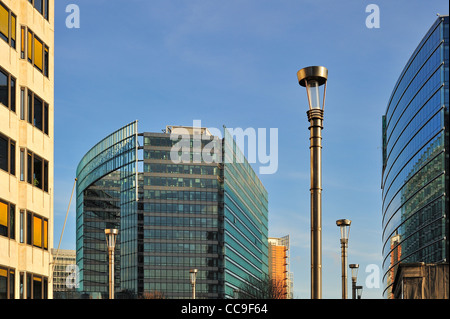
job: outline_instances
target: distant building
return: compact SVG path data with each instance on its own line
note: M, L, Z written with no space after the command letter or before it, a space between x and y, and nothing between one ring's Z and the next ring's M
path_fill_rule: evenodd
M289 236L285 236L281 238L268 238L269 246L269 277L277 283L281 283L284 297L284 299L293 299L293 277L290 271L290 264L289 253L290 249Z
M53 263L53 290L54 294L60 292L74 291L76 287L77 274L76 273L76 254L75 250L52 249Z
M108 259L104 228L120 229L115 249L115 291L118 298L157 295L170 299L191 298L191 286L189 280L189 269L197 268L196 298L233 298L233 293L249 280L260 279L268 275L268 222L267 191L237 146L232 136L224 128L224 137L213 136L207 129L179 126L167 126L163 133L138 132L137 121L125 126L105 138L88 151L77 167L77 264L80 270L80 291L91 296L95 293L108 297ZM185 157L179 162L172 160L171 152L180 140L170 138L175 135L187 142L186 147L175 152ZM205 160L206 149L212 160ZM239 162L233 161L237 156L244 160Z
M438 17L416 48L400 75L390 97L386 112L382 119L383 160L382 175L382 186L383 265L384 297L394 298L392 287L398 267L404 264L421 262L426 263L448 263L449 253L449 174L450 170L449 149L449 21L448 15Z

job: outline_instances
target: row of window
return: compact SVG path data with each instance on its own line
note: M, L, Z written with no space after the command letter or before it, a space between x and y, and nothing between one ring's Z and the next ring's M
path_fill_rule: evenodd
M218 183L217 179L183 178L172 177L174 178L164 177L144 176L144 185L149 186L156 186L179 187L202 188L218 188Z
M171 243L148 243L144 245L144 251L152 253L192 253L213 254L217 254L219 251L219 246L216 244L209 244L211 245L203 244Z
M181 213L192 214L211 214L216 215L218 212L218 206L216 205L187 204L158 203L144 203L143 208L144 212L169 213L178 213L183 214Z
M144 229L144 239L160 239L183 240L205 240L218 241L218 232L210 231L175 230L173 229Z
M218 166L208 166L192 165L172 164L168 164L144 163L144 172L164 173L175 174L186 174L209 175L217 175L218 171Z
M47 219L29 211L20 210L19 223L19 239L20 243L25 243L39 248L48 249L48 219ZM16 212L15 205L2 200L0 200L0 235L12 239L16 239L15 228L16 230Z
M218 220L217 218L181 217L156 216L144 216L144 224L151 226L164 226L187 227L218 227Z
M49 135L49 104L46 102L33 92L27 88L21 86L20 93L20 120L26 120L33 126L48 135ZM0 103L2 104L13 112L16 112L16 79L10 74L0 68Z
M211 192L189 191L181 191L159 190L152 190L144 189L144 196L143 200L146 199L176 200L195 201L212 201L216 202L218 199L218 192Z
M155 255L147 256L147 254L144 258L144 264L148 265L163 266L179 266L202 267L219 267L219 258L208 257L174 256L153 256Z
M144 277L152 279L163 279L161 278L172 280L186 280L189 275L189 271L185 269L170 269L164 268L166 269L144 269ZM218 271L204 270L198 270L196 277L197 280L219 280L220 276Z
M20 53L22 59L26 59L48 78L49 75L49 47L38 37L34 33L34 32L25 26L21 26L21 44ZM0 1L0 37L9 44L12 48L16 49L17 28L16 15ZM48 0L32 0L34 1L33 5L37 8L39 12L44 13L48 15Z
M20 272L20 290L19 294L20 299L48 299L48 278L43 276L30 273ZM12 268L0 266L0 299L15 299L16 294L15 291L15 270Z

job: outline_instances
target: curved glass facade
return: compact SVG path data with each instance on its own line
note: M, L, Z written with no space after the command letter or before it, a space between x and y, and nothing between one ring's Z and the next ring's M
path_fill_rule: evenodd
M416 49L399 77L388 104L386 113L383 117L383 162L382 185L383 265L384 297L392 298L391 288L398 263L420 262L433 263L446 261L448 257L448 202L449 140L448 130L449 120L449 84L448 16L438 18Z
M115 288L136 289L137 269L137 249L137 216L136 212L137 186L137 121L116 131L101 141L88 151L77 166L76 209L76 240L77 262L80 272L80 290L86 293L99 293L108 296L108 255L104 230L108 228L119 229L115 250ZM120 276L125 271L128 276Z

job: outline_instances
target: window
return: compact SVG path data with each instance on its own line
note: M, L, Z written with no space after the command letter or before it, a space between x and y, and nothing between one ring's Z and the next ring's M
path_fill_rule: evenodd
M0 299L14 299L15 297L15 289L14 291L15 285L15 270L11 268L0 266Z
M21 26L21 33L24 38L26 33L27 37L27 41L22 37L21 44L21 58L25 59L25 50L27 53L27 60L32 64L47 77L49 76L49 47L33 33L29 28L27 31L25 26ZM27 49L25 49L25 43L27 43Z
M16 80L13 76L6 72L1 69L0 70L0 104L2 104L9 109L14 112L15 112L16 109L15 104Z
M23 97L27 96L27 115L28 116L23 116L24 120L26 117L29 123L35 127L42 131L49 136L49 105L43 100L38 96L28 89L28 93L23 92ZM22 96L22 89L21 91L21 98ZM25 102L22 103L25 105Z
M0 38L7 42L11 47L16 48L16 16L0 1Z
M28 0L28 2L44 17L47 21L49 18L49 0Z
M0 134L0 169L1 169L13 175L15 175L15 142L7 137Z
M0 235L6 237L13 239L15 239L15 205L12 204L2 200L0 200Z
M26 293L27 299L47 299L48 297L48 278L43 276L30 273L26 273ZM22 276L21 276L21 280L22 284L23 282ZM23 291L21 291L22 297L23 295Z
M48 192L48 188L49 162L43 159L39 156L30 151L27 151L27 159L26 161L27 165L26 169L27 175L26 179L28 183L47 192ZM21 168L20 177L21 180L25 180L25 169L24 165L25 159L25 150L21 148L20 157L20 170Z
M26 243L33 246L47 250L48 248L48 220L45 218L31 212L27 211L26 230Z

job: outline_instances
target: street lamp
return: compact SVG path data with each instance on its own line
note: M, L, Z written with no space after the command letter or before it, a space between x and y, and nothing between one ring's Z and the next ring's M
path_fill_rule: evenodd
M301 86L306 87L309 107L307 114L310 125L310 148L311 182L311 246L311 299L322 299L322 253L321 232L322 198L321 155L322 147L321 143L322 139L323 117L328 70L322 66L312 66L301 69L297 73L298 81ZM320 88L323 84L323 89L322 106L320 99Z
M108 250L109 256L109 299L114 299L114 252L116 241L117 236L119 231L117 230L119 229L105 229L105 233Z
M362 292L363 288L363 286L356 286L355 289L356 287L357 295L357 299L361 299Z
M342 270L342 299L347 299L347 255L348 239L351 222L350 220L346 219L341 219L336 221L337 226L341 227L340 228L341 236L341 250Z
M350 264L349 267L351 269L352 277L352 299L356 299L356 285L357 277L359 266L359 264Z
M196 281L197 271L199 270L195 269L191 269L190 272L190 281L192 288L192 299L196 299L195 287Z

